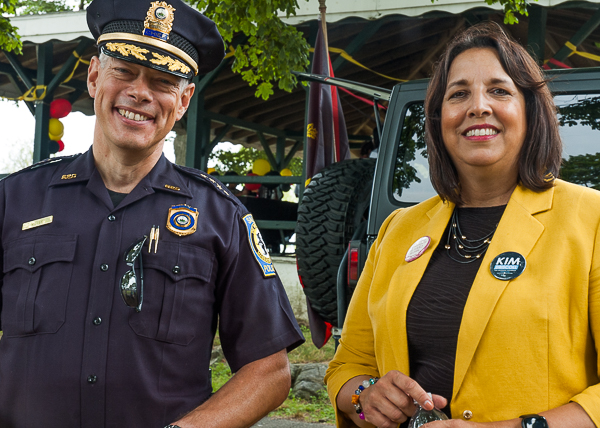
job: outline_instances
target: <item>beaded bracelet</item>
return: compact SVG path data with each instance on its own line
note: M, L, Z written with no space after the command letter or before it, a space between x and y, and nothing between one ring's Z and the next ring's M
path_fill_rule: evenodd
M359 401L360 395L364 390L370 386L375 384L380 379L376 377L377 378L371 378L368 380L364 380L361 385L360 385L352 396L352 403L354 407L356 412L361 420L366 419L362 410L362 407Z

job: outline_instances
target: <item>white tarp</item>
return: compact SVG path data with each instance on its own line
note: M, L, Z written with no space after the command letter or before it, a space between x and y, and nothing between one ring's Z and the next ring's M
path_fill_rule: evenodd
M429 12L442 11L454 14L459 14L469 9L486 7L497 10L502 10L500 5L489 6L482 0L437 0L433 3L429 0L327 0L327 22L333 22L350 17L357 17L371 20L394 14L409 16L419 16ZM319 0L298 0L299 8L296 14L285 21L293 25L307 21L316 19L319 14ZM568 2L582 3L576 0L537 0L529 3L549 7ZM600 0L589 0L590 3L600 3Z
M394 14L409 16L419 16L429 12L440 11L457 14L469 9L488 7L484 0L436 0L434 4L429 0L327 0L327 22L333 22L350 17L356 17L371 20ZM82 36L92 38L87 27L85 10L76 12L56 13L41 15L31 15L11 18L11 23L17 27L22 40L36 43L40 43L50 40L70 41ZM319 0L298 0L299 8L296 15L283 20L287 23L293 25L316 19L319 14ZM555 6L562 3L574 1L581 4L578 0L538 0L536 4L543 6ZM600 3L600 0L590 0L589 3ZM499 10L500 6L496 5L492 8Z

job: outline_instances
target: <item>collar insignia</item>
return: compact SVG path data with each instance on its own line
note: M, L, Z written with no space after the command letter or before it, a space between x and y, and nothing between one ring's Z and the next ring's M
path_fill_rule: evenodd
M196 231L198 216L198 211L197 209L185 204L174 205L169 209L167 225L166 224L167 229L176 235L181 236L191 235Z
M163 1L152 2L144 22L144 28L143 35L167 42L173 25L175 8Z

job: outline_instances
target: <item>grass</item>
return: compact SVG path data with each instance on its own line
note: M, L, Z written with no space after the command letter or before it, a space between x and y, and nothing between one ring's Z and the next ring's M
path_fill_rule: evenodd
M306 342L288 354L289 359L291 364L308 363L315 363L320 362L327 363L332 360L335 350L334 340L330 339L325 346L318 350L312 342L310 331L308 327L309 326L301 325L301 329L306 339Z
M321 391L317 397L313 397L309 400L305 400L295 396L291 391L288 397L281 406L268 415L275 418L294 419L301 420L305 422L312 422L335 423L335 413L331 405L326 391ZM301 326L302 331L306 339L304 344L289 353L289 359L291 364L312 363L327 363L333 358L334 352L334 342L332 338L322 349L317 349L312 342L310 332L307 326ZM232 376L231 372L226 362L222 361L211 366L212 376L213 390L216 391L226 383ZM215 344L219 344L218 337L215 340Z

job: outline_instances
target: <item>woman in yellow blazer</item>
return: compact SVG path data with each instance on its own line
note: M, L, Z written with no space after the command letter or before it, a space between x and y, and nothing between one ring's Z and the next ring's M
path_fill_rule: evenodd
M600 338L600 192L555 179L561 162L561 144L552 99L538 67L525 51L494 24L470 28L450 44L432 78L426 102L428 151L432 181L439 195L414 207L395 211L382 225L350 304L339 348L325 378L339 427L394 427L410 418L415 409L413 399L426 409L448 407L453 419L428 423L427 428L486 426L500 428L582 428L600 426L599 342ZM433 393L433 403L413 375L427 379L413 354L418 347L410 343L421 322L438 319L435 310L453 305L453 295L429 294L433 311L428 313L427 302L411 313L419 288L452 287L454 281L463 282L462 272L473 258L479 265L468 285L464 301L455 310L460 326L453 340L456 352L448 357L453 365L448 396ZM474 244L459 233L456 225L462 215L489 217L485 210L494 211L502 218L487 231L483 225ZM423 330L423 342L438 340L434 330ZM366 389L358 389L366 379Z

